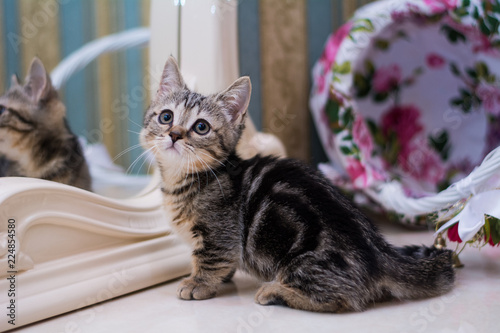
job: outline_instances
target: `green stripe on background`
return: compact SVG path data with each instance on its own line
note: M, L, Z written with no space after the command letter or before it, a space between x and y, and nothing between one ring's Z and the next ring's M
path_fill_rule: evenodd
M23 42L24 41L20 31L19 18L18 4L17 0L3 0L1 6L3 7L4 19L0 24L3 24L3 30L5 35L4 46L5 71L6 75L3 79L6 87L10 86L10 78L13 74L17 74L21 79L23 74L21 71L21 65Z
M149 84L150 80L148 72L149 66L149 47L142 48L142 61L143 63L142 74L144 82L143 83L144 87L146 90L146 95L143 102L143 113L148 108L151 101L151 92L149 88ZM141 25L146 27L150 27L150 18L151 4L151 0L142 0L141 3ZM142 117L141 119L141 126L142 124Z
M346 21L352 16L358 6L357 2L352 0L345 0L343 1L342 2L343 16L343 20Z
M100 127L99 96L98 71L97 61L94 61L88 64L84 70L85 82L85 90L87 110L86 109L87 119L87 131L93 134L90 140L93 143L102 141L102 135ZM93 1L81 0L77 0L82 2L82 15L84 19L83 29L84 41L87 43L93 41L96 37L96 19L94 14L95 8Z
M262 84L263 128L279 137L285 146L288 156L308 161L310 160L310 146L309 141L310 135L308 105L309 91L309 73L308 68L306 0L284 1L261 0L259 4Z
M143 66L142 67L142 85L145 90L145 94L142 106L141 119L140 125L142 129L143 117L145 110L149 107L151 100L152 93L150 90L150 85L151 79L149 75L150 48L145 46L142 50L141 54ZM150 25L151 0L143 0L141 3L141 25L149 27ZM148 173L152 173L154 171L154 167L146 162L143 170Z
M80 136L85 136L89 141L98 141L99 133L93 131L89 124L88 120L92 118L92 114L88 102L93 96L89 96L85 78L86 74L85 71L80 71L71 76L64 86L62 87L63 99L67 109L67 116L70 126L74 133ZM59 18L61 43L60 44L62 58L66 57L86 43L84 28L87 22L82 14L85 13L82 0L71 0L60 6L60 13Z
M143 110L143 102L146 97L146 88L143 84L143 68L142 49L132 49L125 52L125 56L126 62L124 70L126 74L126 93L128 97L126 104L128 108L128 121L126 133L128 137L128 148L139 144L139 133L141 129ZM141 0L124 0L124 7L125 21L124 23L125 29L135 28L141 26ZM135 148L128 153L127 164L134 163L139 157L143 150L140 148ZM141 172L142 160L136 162L134 167L129 171L133 174Z
M311 72L312 68L321 55L328 37L333 32L332 23L333 19L331 14L333 9L333 0L307 0L307 26L308 48L309 74ZM321 141L319 139L314 122L311 117L311 129L310 134L311 148L311 162L314 167L319 163L329 161L323 149Z
M116 121L113 110L113 105L114 101L118 96L117 92L119 85L117 78L117 70L118 60L115 54L107 54L99 56L97 63L97 68L98 82L100 127L103 137L103 141L112 159L122 151L117 145L116 135L120 130L120 124ZM94 0L94 14L96 17L96 39L116 32L116 21L118 18L116 15L117 10L116 1L108 1Z
M22 73L27 73L34 57L38 57L42 62L46 70L50 73L51 70L56 67L60 60L59 33L58 15L60 5L55 1L40 1L22 0L18 2L19 17L21 18L21 31L27 42L23 44L23 53L21 58L22 64Z
M259 29L259 0L246 0L244 1L239 1L238 8L238 29L239 51L239 57L240 75L246 75L250 76L252 84L252 92L251 101L249 107L249 114L258 130L262 130L262 115L261 82L260 42Z
M128 110L121 110L120 105L127 107L130 96L128 92L128 75L126 53L125 51L110 54L116 60L113 61L112 78L113 97L111 106L115 127L113 138L114 156L121 153L129 147L129 138L128 131L129 127ZM122 32L126 29L125 24L126 19L125 14L125 1L119 0L109 0L111 5L109 14L111 15L110 20L113 23L112 28L114 33ZM130 154L123 154L116 162L126 168L130 166Z

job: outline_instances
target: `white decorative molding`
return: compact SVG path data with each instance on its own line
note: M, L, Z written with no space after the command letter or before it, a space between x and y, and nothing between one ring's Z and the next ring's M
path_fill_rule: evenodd
M0 324L0 330L3 331L96 303L188 274L190 269L190 249L172 233L163 212L160 190L153 185L134 198L123 200L110 199L74 187L37 179L7 177L0 179L0 290L4 293L0 307L5 313ZM12 299L15 305L15 326L10 325L6 316ZM8 239L15 239L14 251L8 251ZM15 254L13 266L9 266L9 254ZM9 220L13 222L14 228L8 228ZM10 288L16 294L8 296Z

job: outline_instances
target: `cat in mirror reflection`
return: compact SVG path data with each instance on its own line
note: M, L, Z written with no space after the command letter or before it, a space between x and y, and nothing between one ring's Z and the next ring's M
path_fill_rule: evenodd
M255 301L263 305L279 304L299 309L324 312L362 311L374 302L389 298L408 299L438 296L451 290L454 283L451 251L421 246L395 247L386 242L377 229L360 210L355 207L319 172L297 160L258 156L243 161L237 154L236 146L243 130L251 92L251 83L248 77L241 77L223 92L205 96L188 89L172 57L166 63L158 92L145 114L141 138L142 145L154 154L161 174L165 211L173 227L192 247L192 274L178 286L178 297L187 300L199 300L214 297L222 283L231 279L236 269L241 269L264 282L256 294Z
M19 83L15 74L11 80L11 86L0 99L0 176L10 176L38 178L62 183L88 190L91 190L91 180L88 167L80 144L76 135L71 132L66 120L66 109L59 97L42 63L38 58L34 58L23 86Z

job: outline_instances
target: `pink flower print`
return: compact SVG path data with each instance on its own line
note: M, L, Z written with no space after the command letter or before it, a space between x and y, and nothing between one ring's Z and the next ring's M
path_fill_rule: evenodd
M373 85L376 92L383 93L388 92L393 89L397 87L401 81L402 76L401 72L401 68L397 64L393 64L385 67L378 68L375 72L373 80Z
M477 34L474 35L478 35L476 37L473 41L474 44L473 49L474 53L484 52L485 53L489 53L493 48L493 46L489 38L485 35L481 33Z
M485 53L496 57L500 56L500 52L498 51L498 47L493 46L491 38L483 33L476 26L460 23L456 21L449 15L448 15L443 18L443 23L446 23L454 29L462 33L472 45L473 53Z
M324 91L326 84L326 78L324 75L317 78L318 89L318 92L321 93Z
M458 0L424 0L424 3L430 8L433 13L438 13L446 11L455 9L457 6Z
M332 87L329 92L330 94L329 96L331 100L335 101L339 106L344 106L346 101L345 100L344 96L338 91Z
M359 160L355 158L348 157L346 160L346 170L352 182L353 187L359 189L367 188L377 181L381 181L386 180L384 176L369 165L365 164Z
M335 59L340 46L343 41L348 35L350 31L352 26L352 22L348 22L343 25L333 34L329 38L325 46L325 48L319 61L324 64L324 67L328 69L331 67Z
M500 243L495 244L494 240L493 239L492 235L491 234L488 240L486 240L486 234L484 237L486 243L486 241L488 242L490 246L500 246Z
M348 159L347 164L346 170L350 177L354 186L357 188L364 188L367 184L367 175L366 170L364 166L359 160L352 158L353 159Z
M361 116L357 116L354 123L352 132L354 141L360 149L362 153L364 158L369 159L371 155L373 148L373 142L371 134L364 120Z
M495 116L500 116L500 88L492 85L482 84L477 88L476 93L477 95L482 101L485 111Z
M489 152L496 148L496 147L500 146L500 122L498 121L492 121L489 125L487 130L486 137L486 147L485 152ZM464 173L469 173L472 169L472 167L468 168L470 169L465 169ZM464 169L463 167L462 170Z
M473 49L474 53L484 53L495 57L499 57L500 55L500 51L499 53L498 47L494 46L491 39L490 38L479 31L475 31L475 32L469 40L471 41L473 45Z
M404 171L408 173L417 180L426 182L435 185L442 181L446 173L443 162L437 152L431 149L423 136L418 137L402 149L398 158L398 161Z
M455 242L461 243L462 241L458 233L458 223L457 223L453 225L447 230L447 235L450 241Z
M401 147L405 147L412 140L414 136L421 132L423 128L419 122L420 114L421 113L414 105L408 105L404 106L396 106L390 109L382 118L382 131L387 138L391 132L395 133L399 142Z
M426 58L426 62L429 67L433 69L438 69L443 67L445 63L445 59L443 57L436 53L429 53Z
M391 18L392 20L397 22L401 22L408 17L408 15L405 11L395 10L392 12L391 13Z
M337 54L339 49L342 42L348 35L352 26L352 22L348 22L339 28L335 34L331 34L325 46L325 48L318 62L323 66L323 72L320 77L317 78L318 85L318 89L319 93L322 93L328 85L327 86L326 79L326 73L331 70L332 65L335 60Z

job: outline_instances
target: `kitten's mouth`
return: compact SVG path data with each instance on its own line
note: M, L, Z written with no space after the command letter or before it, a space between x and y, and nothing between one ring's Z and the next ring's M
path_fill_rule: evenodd
M167 148L167 151L173 151L179 154L180 154L180 151L173 146L169 148Z
M178 145L175 145L175 143L169 143L171 144L167 144L167 146L165 148L166 151L172 151L180 155L181 154L181 150L179 149Z

